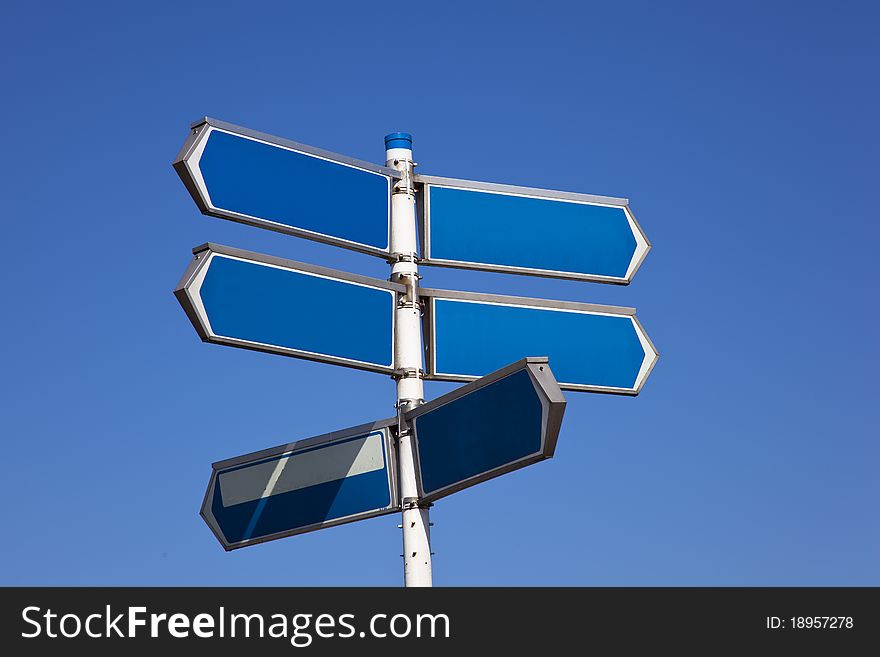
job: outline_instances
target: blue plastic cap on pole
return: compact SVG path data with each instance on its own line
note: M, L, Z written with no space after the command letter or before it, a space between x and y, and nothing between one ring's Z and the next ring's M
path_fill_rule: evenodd
M412 149L412 134L401 132L395 132L385 136L385 146L386 150L397 148L408 149Z

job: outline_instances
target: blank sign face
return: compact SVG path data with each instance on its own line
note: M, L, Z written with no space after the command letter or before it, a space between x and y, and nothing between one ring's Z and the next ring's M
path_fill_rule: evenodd
M413 419L419 457L420 477L423 496L431 496L448 487L537 454L542 452L543 420L543 406L528 372L522 369L492 384Z
M578 389L631 394L637 393L657 355L632 316L581 312L557 309L434 298L432 309L432 336L430 348L431 375L442 380L445 376L474 378L485 375L509 362L528 354L548 355L561 389Z
M210 262L194 280L190 290L197 301L197 311L212 341L381 371L393 368L392 338L393 326L394 292L360 284L216 254L212 254Z
M387 252L389 236L390 177L287 147L213 128L204 128L209 133L198 144L190 156L188 175L199 192L209 214L281 230L305 231L301 236L331 237L341 245L362 246Z
M383 429L303 449L287 452L238 464L215 472L205 510L220 531L225 547L238 547L243 544L279 537L386 512L397 508L392 491L392 479L387 452L387 430Z
M648 246L637 225L624 207L486 191L428 185L425 198L426 234L426 256L428 263L526 273L537 273L542 275L625 282L631 278Z

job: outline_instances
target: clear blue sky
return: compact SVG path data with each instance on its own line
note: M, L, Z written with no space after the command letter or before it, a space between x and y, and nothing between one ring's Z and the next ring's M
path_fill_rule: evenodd
M383 376L201 343L171 293L195 246L208 240L370 275L388 276L381 260L200 215L170 165L192 122L204 114L367 160L381 161L386 132L412 131L416 158L425 173L627 197L654 247L631 286L622 287L434 269L424 271L424 285L634 306L663 356L638 399L571 393L555 458L449 497L434 506L435 583L445 585L880 585L877 267L878 217L878 13L871 3L412 3L406 13L378 3L174 3L19 3L6 8L0 28L3 234L0 525L0 585L396 585L402 581L398 517L388 516L225 554L197 514L213 461L393 414L394 384ZM428 398L455 386L429 383Z

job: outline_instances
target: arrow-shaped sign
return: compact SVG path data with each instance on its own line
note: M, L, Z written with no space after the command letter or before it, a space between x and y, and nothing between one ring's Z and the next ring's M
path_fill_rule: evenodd
M228 550L389 513L399 510L396 458L389 428L398 420L392 419L359 426L214 463L201 514L224 548Z
M650 244L637 222L625 199L429 176L417 175L416 182L421 183L422 250L423 264L621 284L628 284L648 252Z
M192 131L173 164L199 208L204 214L344 247L387 258L389 242L390 193L391 181L401 175L395 170L206 117L192 125Z
M638 394L657 360L657 352L635 315L635 309L579 303L420 288L425 309L424 318L428 372L425 378L452 381L467 381L476 379L524 353L543 353L549 355L561 389L633 395Z
M194 258L175 290L175 294L203 341L308 359L388 374L393 373L393 337L395 293L405 291L403 285L210 243L194 249Z
M566 402L550 369L547 358L526 358L416 408L406 414L407 421L411 419L416 443L420 500L428 502L553 456Z

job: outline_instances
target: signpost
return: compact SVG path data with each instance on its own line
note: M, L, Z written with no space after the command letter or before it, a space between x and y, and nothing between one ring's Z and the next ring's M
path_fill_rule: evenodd
M262 542L399 511L394 448L389 429L398 420L391 419L335 432L215 463L202 507L201 514L225 549L230 550Z
M414 409L406 414L406 420L412 423L418 457L418 478L420 502L430 502L460 490L553 456L566 402L545 358L530 357L508 366Z
M524 353L543 353L548 354L561 389L570 390L637 395L658 358L657 352L635 315L635 309L599 305L421 288L425 309L424 319L427 345L427 379L468 382L486 374Z
M203 341L308 359L388 374L393 372L392 332L394 327L395 295L403 290L402 286L375 279L208 243L194 250L195 257L175 290L175 294Z
M412 431L404 415L424 402L422 356L423 358L419 294L419 280L417 252L415 187L413 181L414 166L411 135L404 133L393 133L385 137L386 165L396 168L400 172L401 180L393 187L391 221L391 280L404 285L405 292L398 297L394 334L395 358L396 406L400 420L398 437L399 474L402 514L404 581L406 587L429 587L433 583L430 532L429 506L419 501L416 467L416 450Z
M418 175L415 180L421 184L422 247L423 264L621 284L629 284L651 246L637 222L625 199Z
M205 117L192 125L192 133L175 160L173 165L199 208L204 214L344 247L387 258L389 242L390 185L399 175L395 170Z
M227 550L379 515L401 511L405 586L432 586L429 506L446 495L553 456L566 404L561 389L630 395L639 394L659 355L631 308L420 288L419 264L455 267L628 285L651 246L624 199L415 175L411 134L388 134L384 167L211 119L197 121L173 165L202 213L344 247L387 259L391 267L389 282L209 243L194 249L194 258L174 292L203 341L341 365L390 375L396 383L396 417L215 463L201 515ZM424 379L471 382L425 404ZM421 217L421 248L416 234Z

